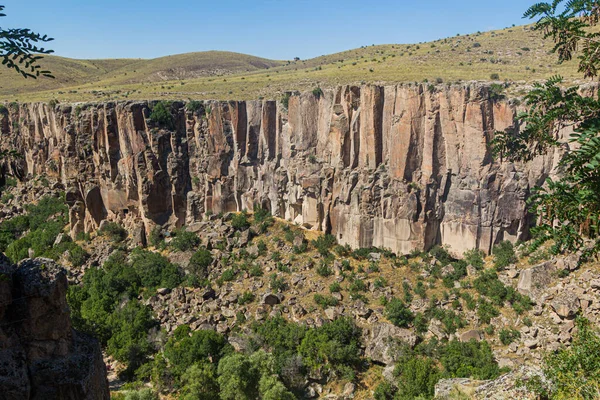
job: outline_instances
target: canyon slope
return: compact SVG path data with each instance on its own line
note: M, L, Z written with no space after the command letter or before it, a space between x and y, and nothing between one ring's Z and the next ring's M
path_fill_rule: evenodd
M183 102L167 103L168 115L158 120L152 110L160 103L139 101L67 104L30 103L9 105L0 118L3 147L23 155L8 166L17 176L42 175L58 179L67 190L71 235L96 230L105 219L121 222L142 243L155 226L192 226L211 213L251 210L256 206L268 209L272 214L311 229L332 233L340 243L355 247L384 247L401 254L443 244L456 256L474 247L489 253L494 243L527 239L532 221L525 204L531 189L552 175L559 154L550 154L527 163L511 163L493 158L490 146L495 131L520 129L515 122L518 104L494 96L488 84L471 83L454 85L343 86L333 89L292 95L285 103L264 100Z

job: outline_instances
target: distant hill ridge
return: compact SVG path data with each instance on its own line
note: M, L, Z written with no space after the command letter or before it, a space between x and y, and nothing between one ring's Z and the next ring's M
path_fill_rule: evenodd
M431 82L442 83L469 80L521 81L528 82L545 79L557 73L574 80L577 75L575 62L558 64L556 55L551 53L551 44L529 26L519 26L499 30L452 37L426 43L373 45L306 60L272 60L239 53L220 51L195 52L150 59L126 59L80 60L48 55L42 62L43 67L52 71L57 79L16 80L13 71L0 69L0 100L9 101L73 101L141 99L236 99L279 98L287 91L298 90L303 91L346 84L365 83Z

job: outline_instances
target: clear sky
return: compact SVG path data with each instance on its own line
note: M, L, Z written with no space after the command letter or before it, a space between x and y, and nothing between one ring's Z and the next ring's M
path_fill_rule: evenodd
M27 27L56 38L51 47L58 55L77 58L148 58L194 51L217 50L235 51L273 59L309 58L373 44L400 43L414 43L479 31L504 28L513 24L519 25L528 22L521 18L524 11L536 1L518 0L311 0L163 0L3 0L7 17L0 19L3 27Z

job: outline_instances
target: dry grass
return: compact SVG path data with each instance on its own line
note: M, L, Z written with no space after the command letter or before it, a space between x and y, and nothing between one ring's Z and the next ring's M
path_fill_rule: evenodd
M393 44L365 47L303 61L273 61L236 53L218 52L191 53L148 60L72 60L54 57L47 58L44 65L55 73L57 80L23 81L15 78L11 71L0 72L0 99L7 101L46 101L52 99L71 102L134 99L254 99L261 98L278 99L287 91L330 87L343 84L417 82L455 82L461 80L489 80L498 75L499 80L532 82L560 74L569 79L578 77L575 61L558 65L556 56L550 53L551 43L543 40L540 34L531 30L531 26L520 26L500 30L454 37L427 43L409 45Z

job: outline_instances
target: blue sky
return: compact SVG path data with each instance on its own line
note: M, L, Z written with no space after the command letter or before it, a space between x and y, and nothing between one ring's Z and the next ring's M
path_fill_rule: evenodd
M27 27L55 38L52 47L58 55L77 58L148 58L194 51L225 50L246 53L268 58L287 60L297 56L304 59L372 44L401 43L413 43L473 32L507 27L527 23L520 16L535 1L511 0L411 0L213 0L209 1L167 0L5 0L7 17L1 19L2 27Z

